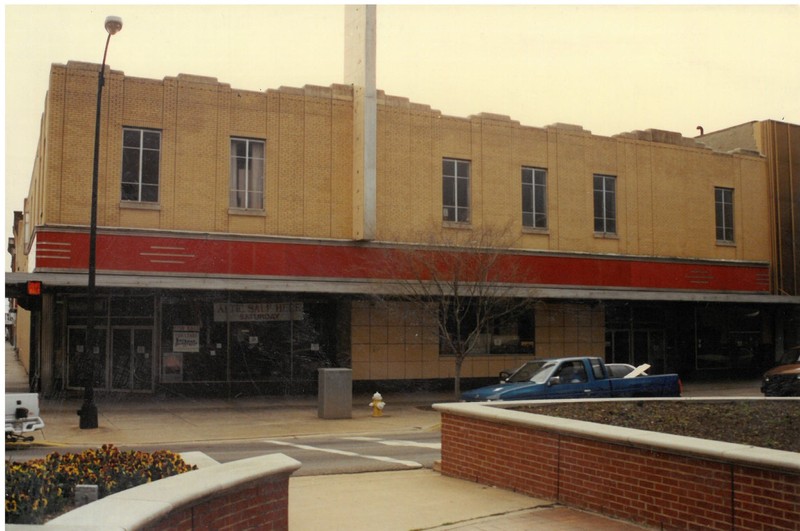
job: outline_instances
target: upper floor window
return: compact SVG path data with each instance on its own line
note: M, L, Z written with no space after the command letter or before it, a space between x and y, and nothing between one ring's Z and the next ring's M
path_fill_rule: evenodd
M602 175L594 174L594 232L601 234L617 234L616 217L616 176Z
M546 186L547 173L545 169L527 167L523 167L521 175L522 185L522 221L523 227L527 227L541 229L547 229L547 208L546 203L547 199Z
M265 141L239 138L231 138L230 178L230 207L246 209L263 210L264 206L265 145Z
M443 186L443 220L449 222L469 223L470 219L470 161L444 158L442 164Z
M715 208L716 230L716 239L720 242L730 243L734 242L733 215L733 189L717 187L715 190Z
M123 128L123 145L121 195L122 201L149 202L159 202L159 177L161 132L152 130L132 128Z

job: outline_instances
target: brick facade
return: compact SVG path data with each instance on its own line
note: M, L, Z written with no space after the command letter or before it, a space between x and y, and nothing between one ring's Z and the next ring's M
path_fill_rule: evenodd
M520 240L514 245L527 250L569 251L683 258L766 261L770 258L769 234L767 165L764 158L750 152L731 154L716 152L681 136L624 134L609 138L596 136L580 127L557 124L543 128L524 127L510 118L486 113L466 118L448 117L426 106L378 93L378 241L415 241L422 232L432 237L447 230L441 223L441 157L455 157L471 161L471 229L511 225ZM353 225L352 89L346 86L286 88L258 93L234 89L211 78L183 74L160 81L128 77L110 70L105 87L100 152L99 226L235 234L350 239ZM88 217L91 159L96 83L96 64L53 65L40 147L40 164L34 168L30 213L36 225L86 225ZM122 130L125 126L157 129L162 132L159 202L151 205L119 201ZM266 140L265 208L263 214L238 212L228 207L230 137ZM521 166L548 169L548 230L534 232L522 230L519 200ZM592 174L610 174L618 178L618 234L613 238L598 238L592 231ZM735 188L736 245L718 246L714 237L714 186ZM696 205L687 216L685 204Z
M420 311L416 305L406 302L371 303L367 300L353 303L351 319L352 367L354 380L421 379L453 378L454 364L452 356L440 356L437 324L431 317L431 312ZM605 348L602 308L563 304L542 304L534 308L538 356L578 355L604 356ZM504 370L520 365L530 357L524 354L514 355L495 355L471 355L466 359L462 368L462 376L467 378L493 376Z
M97 270L101 295L110 299L153 287L154 309L166 298L198 292L198 302L230 297L258 304L273 300L295 302L300 294L326 303L349 297L325 328L340 335L327 341L309 340L295 347L300 352L336 343L341 363L352 363L355 380L450 379L454 374L453 358L439 352L432 323L396 323L393 308L365 306L365 297L386 296L395 277L380 275L374 260L426 244L446 248L499 231L504 237L486 243L501 254L503 281L515 285L515 296L535 300L535 338L528 338L525 352L470 356L462 368L463 377L487 379L531 356L606 355L610 361L647 362L657 371L706 369L694 359L701 356L732 370L732 344L744 344L753 370L778 356L799 334L797 314L774 289L771 195L768 158L752 150L722 152L675 133L647 130L602 137L574 125L525 126L507 116L485 113L457 118L404 98L377 92L375 238L364 238L364 183L359 181L353 86L346 85L285 87L258 92L236 89L211 77L182 74L160 80L135 78L109 68L102 99L99 162ZM68 298L79 295L88 260L88 232L98 65L73 62L52 65L39 143L22 225L15 241L19 272L47 275L48 296ZM157 201L122 200L123 127L160 131ZM263 209L231 208L231 137L265 142ZM42 329L41 345L54 345L54 353L21 345L22 359L41 357L42 388L48 393L60 386L75 387L66 373L79 348L69 344L67 326L81 327L80 322ZM443 222L443 168L443 158L469 161L469 223ZM523 227L521 168L546 169L546 227ZM594 232L594 177L598 173L615 177L615 232ZM209 318L194 362L199 366L233 366L230 337L211 339ZM734 190L734 242L718 242L715 229L715 191L717 187ZM745 338L715 316L727 311L706 303L724 303L754 321L746 323ZM160 384L159 368L171 345L167 336L152 345L152 388ZM223 370L197 378L226 384L232 377ZM711 331L702 339L695 328L707 310ZM155 331L162 327L155 309L145 325ZM278 335L264 332L249 345L261 345ZM54 298L52 308L63 311L68 301ZM59 325L59 315L51 315L45 323ZM609 355L611 340L622 346ZM630 334L618 341L608 333ZM408 330L423 325L420 337ZM739 304L746 298L760 309ZM609 315L617 319L609 333Z

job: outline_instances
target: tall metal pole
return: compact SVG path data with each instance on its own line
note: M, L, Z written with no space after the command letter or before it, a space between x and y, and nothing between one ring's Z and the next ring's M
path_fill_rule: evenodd
M94 375L96 363L95 356L96 337L95 328L96 262L97 216L98 205L99 151L102 92L104 84L104 73L108 47L112 36L122 29L122 18L110 16L105 19L105 26L108 36L106 41L98 79L94 145L90 225L87 300L87 317L84 366L85 377L83 403L79 411L79 429L96 429L98 425L98 416L97 409L94 399Z

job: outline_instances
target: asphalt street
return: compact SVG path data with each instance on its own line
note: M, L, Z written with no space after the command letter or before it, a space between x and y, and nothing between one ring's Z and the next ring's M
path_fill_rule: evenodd
M342 436L319 436L220 441L205 441L194 443L171 443L167 449L177 453L201 452L222 463L273 453L283 453L304 464L293 476L303 476L397 471L426 468L431 470L441 454L440 433L435 432L396 433ZM97 445L61 445L53 443L36 445L24 444L6 446L6 459L19 462L43 457L55 451L62 453L75 453ZM164 449L164 445L119 445L120 450L136 450L148 452Z

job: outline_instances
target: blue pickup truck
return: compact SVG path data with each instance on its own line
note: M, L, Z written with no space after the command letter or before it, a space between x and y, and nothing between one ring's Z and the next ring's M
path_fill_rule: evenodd
M594 357L571 357L555 359L537 359L528 362L509 374L501 374L502 379L500 383L464 392L461 396L462 401L477 401L588 398L644 397L677 397L681 395L681 383L678 374L671 374L650 376L642 375L631 377L614 377L602 359Z

